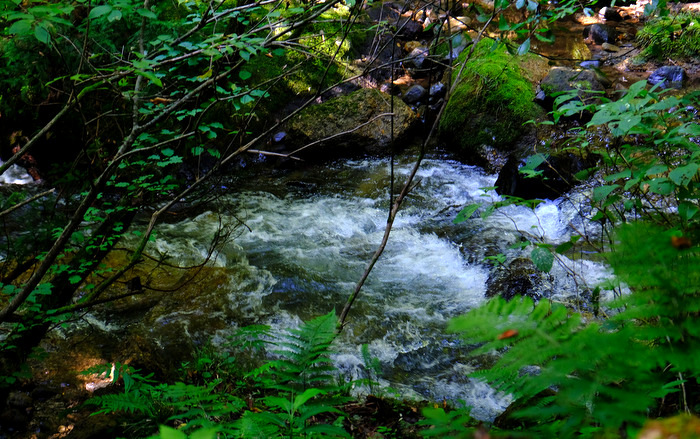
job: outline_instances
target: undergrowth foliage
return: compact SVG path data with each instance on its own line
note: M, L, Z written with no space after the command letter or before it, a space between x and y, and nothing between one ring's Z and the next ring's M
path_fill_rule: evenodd
M700 291L697 266L700 260L697 249L678 249L672 245L672 233L647 223L634 223L621 228L618 233L618 247L608 258L617 275L633 292L611 305L621 311L605 322L587 322L580 314L572 312L564 306L544 300L536 304L529 298L507 302L500 298L451 321L450 330L460 333L471 343L484 343L474 354L496 351L504 352L494 367L471 374L476 378L484 379L498 390L512 394L519 409L514 416L524 419L525 431L545 437L592 437L606 432L625 431L633 432L643 424L646 417L699 409L688 404L697 400L697 376L700 369L700 323L697 318L700 307Z
M137 416L139 420L131 423L139 426L139 431L131 432L133 436L148 434L161 424L158 437L165 439L194 438L235 438L350 437L342 427L342 412L335 407L346 400L347 386L335 384L337 371L330 361L331 345L336 335L337 318L333 311L276 337L272 337L269 328L260 325L242 329L234 338L231 345L239 349L233 356L245 349L264 355L263 347L270 346L270 353L276 357L248 373L240 369L242 364L230 364L230 375L240 377L235 383L227 383L221 378L209 378L204 385L196 385L180 382L172 384L158 383L125 365L117 364L90 369L87 373L110 373L115 383L121 379L124 384L124 392L95 396L86 403L100 407L94 414L120 412Z

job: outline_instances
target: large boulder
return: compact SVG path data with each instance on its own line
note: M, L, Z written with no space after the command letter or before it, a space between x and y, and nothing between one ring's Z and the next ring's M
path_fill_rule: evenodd
M288 125L288 138L297 147L319 141L321 145L306 149L297 155L306 158L325 158L367 153L374 154L386 153L394 140L398 141L406 138L418 120L417 115L400 99L374 89L360 89L348 95L331 99L321 104L308 107L291 120ZM392 134L392 98L393 100L393 137Z
M534 103L535 89L533 82L541 79L548 71L547 60L530 54L519 57L510 55L502 44L492 51L492 41L482 41L476 48L472 57L465 63L463 76L449 100L439 124L439 136L442 142L463 154L464 160L472 164L490 166L489 154L494 151L511 151L516 148L518 139L529 131L522 124L527 121L543 115L541 109ZM464 62L470 50L465 50L458 59L458 63ZM453 75L453 81L457 79L458 66Z

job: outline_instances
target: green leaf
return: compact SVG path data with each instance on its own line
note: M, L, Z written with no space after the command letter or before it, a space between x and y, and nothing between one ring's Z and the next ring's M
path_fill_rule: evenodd
M81 276L77 275L74 275L68 278L69 282L74 285L80 283L82 279Z
M250 72L243 70L242 69L239 73L239 75L240 79L245 80L249 79L252 75Z
M480 14L477 16L477 20L481 23L485 23L488 22L491 17L491 15L489 14L483 13L485 14Z
M310 388L305 391L301 394L296 396L294 400L292 408L295 412L309 400L314 397L320 395L327 393L317 388Z
M8 34L19 35L25 35L30 33L32 29L32 20L21 20L13 23L7 30Z
M122 12L120 10L114 9L110 12L110 13L107 18L109 22L112 22L121 20L122 16Z
M162 81L158 77L155 73L150 71L146 71L136 70L135 73L148 79L155 85L159 87L163 87Z
M183 432L167 426L161 425L159 428L160 439L187 439L187 435Z
M606 186L601 186L594 188L593 195L593 201L597 202L601 201L609 196L610 193L620 186L617 184Z
M153 12L147 9L143 8L140 8L135 11L144 18L155 19L157 19L157 15Z
M679 204L678 208L678 212L681 217L682 218L687 221L691 220L698 212L700 209L697 205L686 201Z
M40 24L36 26L34 30L34 34L37 40L43 43L47 44L51 41L51 37L50 32L42 25Z
M461 210L453 221L454 224L460 224L468 219L481 207L481 203L476 203L467 206Z
M508 22L503 14L501 14L499 18L499 21L498 26L500 31L508 31L510 28L510 26Z
M640 123L641 123L642 119L640 115L631 115L631 116L624 118L617 123L617 129L621 131L619 135L623 135L629 132L629 131Z
M108 5L102 5L96 7L91 10L88 16L91 19L100 17L109 13L113 10L112 6Z
M570 242L565 242L557 246L555 250L558 254L563 254L567 251L573 247L573 243L569 241Z
M690 163L686 165L679 167L675 169L669 173L669 177L676 185L681 186L687 186L697 173L700 166L698 163Z
M517 51L517 54L522 56L529 52L530 48L530 38L527 38L519 47Z
M531 253L531 258L536 267L540 270L544 272L549 272L553 266L554 256L548 249L540 247L536 247Z

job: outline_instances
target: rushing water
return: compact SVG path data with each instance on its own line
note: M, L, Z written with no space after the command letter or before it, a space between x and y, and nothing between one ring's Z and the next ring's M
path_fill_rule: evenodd
M482 258L502 251L512 258L518 251L507 248L525 232L553 244L567 241L572 234L586 225L577 215L582 202L561 199L540 204L535 210L512 206L484 220L476 218L455 226L452 221L462 206L475 202L492 203L499 196L482 188L494 186L496 176L484 174L480 169L442 158L425 159L418 175L420 183L411 193L398 216L385 252L372 272L353 309L334 358L339 368L352 377L363 377L364 368L360 348L364 342L383 365L382 384L398 390L402 395L439 400L462 400L472 406L475 418L490 420L506 407L510 397L497 394L486 385L465 376L483 361L466 359L467 346L444 330L449 319L483 303L490 267ZM301 173L278 173L241 184L222 202L217 216L209 212L182 223L161 226L155 246L159 251L194 260L206 252L206 244L219 226L219 220L233 224L242 221L238 236L218 255L215 264L248 274L246 283L235 286L228 297L243 314L277 328L289 328L306 319L341 308L381 240L387 217L390 167L385 160L347 160ZM607 275L602 265L588 261L563 259L556 264L542 294L560 299L576 294L581 283L595 284ZM410 163L397 165L395 172L400 183L410 170Z

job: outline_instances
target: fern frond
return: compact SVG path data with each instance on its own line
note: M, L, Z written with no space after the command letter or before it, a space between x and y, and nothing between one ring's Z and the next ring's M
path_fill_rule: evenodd
M118 393L99 396L91 398L84 403L87 405L96 405L101 406L99 410L92 414L105 414L114 412L137 413L141 413L151 417L154 413L154 406L153 401L149 396L137 391L133 391L128 393Z

